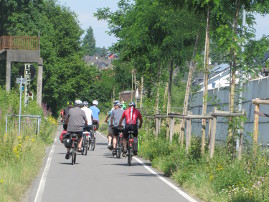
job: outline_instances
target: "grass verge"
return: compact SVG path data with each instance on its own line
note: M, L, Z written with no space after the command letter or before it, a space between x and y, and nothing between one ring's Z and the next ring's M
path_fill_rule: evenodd
M0 201L20 201L24 193L28 188L35 177L38 173L42 164L45 153L46 146L52 142L52 137L56 130L56 124L49 121L43 120L42 131L39 135L31 134L33 135L25 134L18 136L16 131L7 135L6 134L1 138L0 149Z
M261 150L260 153L255 156L251 154L251 151L243 156L242 160L239 160L227 152L226 148L218 147L216 149L214 158L210 160L208 152L202 156L200 155L201 141L199 138L192 138L192 145L187 155L185 152L185 148L181 148L177 143L178 137L175 137L175 140L171 146L165 138L165 132L163 133L156 139L154 135L142 131L140 134L140 146L139 155L152 161L152 165L163 172L167 176L172 178L186 190L191 194L205 201L214 201L221 202L225 201L240 202L269 201L269 191L268 187L269 181L268 177L269 175L268 165L269 165L268 155L266 150Z

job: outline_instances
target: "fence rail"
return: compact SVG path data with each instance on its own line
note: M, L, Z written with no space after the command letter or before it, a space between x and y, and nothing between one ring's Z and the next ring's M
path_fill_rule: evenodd
M0 50L3 49L9 49L26 50L39 50L39 37L35 36L1 36L0 39Z
M174 134L174 123L175 125L174 119L184 119L187 121L186 124L186 153L188 153L188 149L190 148L191 142L192 120L194 119L209 120L209 127L208 134L209 142L210 158L213 158L215 148L216 134L217 117L239 117L246 116L246 115L245 111L233 113L226 111L216 110L218 109L214 108L214 111L208 114L204 115L194 115L190 112L186 115L171 113L167 115L155 114L157 115L144 115L145 118L151 119L155 119L155 133L157 137L160 132L161 124L161 119L165 119L167 118L171 120L169 122L168 120L169 130L169 139L170 143L172 142L172 138ZM242 154L243 138L243 133L241 130L240 134L240 138L238 158L241 159ZM243 126L243 121L241 124L242 128Z
M37 134L39 134L40 130L41 122L41 116L37 115L21 115L21 125L22 131L26 131L30 128L33 128L33 131ZM16 130L19 124L19 115L6 115L6 126L5 133L8 134L6 133L10 130Z

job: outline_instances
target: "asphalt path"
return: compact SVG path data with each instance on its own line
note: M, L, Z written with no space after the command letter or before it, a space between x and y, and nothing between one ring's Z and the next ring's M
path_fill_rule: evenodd
M26 201L43 202L59 202L63 201L68 202L78 201L85 202L89 201L102 202L140 202L138 201L153 202L179 202L196 201L172 183L170 179L165 178L151 168L150 164L142 162L143 160L137 158L133 158L132 165L128 167L127 158L118 159L112 156L112 152L107 149L107 140L102 134L98 133L97 138L95 151L89 151L87 156L77 155L77 163L71 166L71 159L67 160L65 158L66 148L58 139L60 131L59 127L56 140L50 151L41 175L35 180L30 195Z

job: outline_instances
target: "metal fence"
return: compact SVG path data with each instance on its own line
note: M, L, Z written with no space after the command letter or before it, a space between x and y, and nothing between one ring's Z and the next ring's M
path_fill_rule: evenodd
M35 115L21 115L21 120L20 124L21 130L22 133L27 132L32 132L36 134L39 134L40 130L41 120L41 116ZM11 131L17 130L19 127L19 115L6 115L6 123L5 132L6 134Z

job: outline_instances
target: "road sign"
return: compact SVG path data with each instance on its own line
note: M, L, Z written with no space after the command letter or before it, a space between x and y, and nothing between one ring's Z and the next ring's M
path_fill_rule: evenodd
M20 84L22 80L22 84L25 84L26 83L26 79L24 78L16 78L16 83Z

